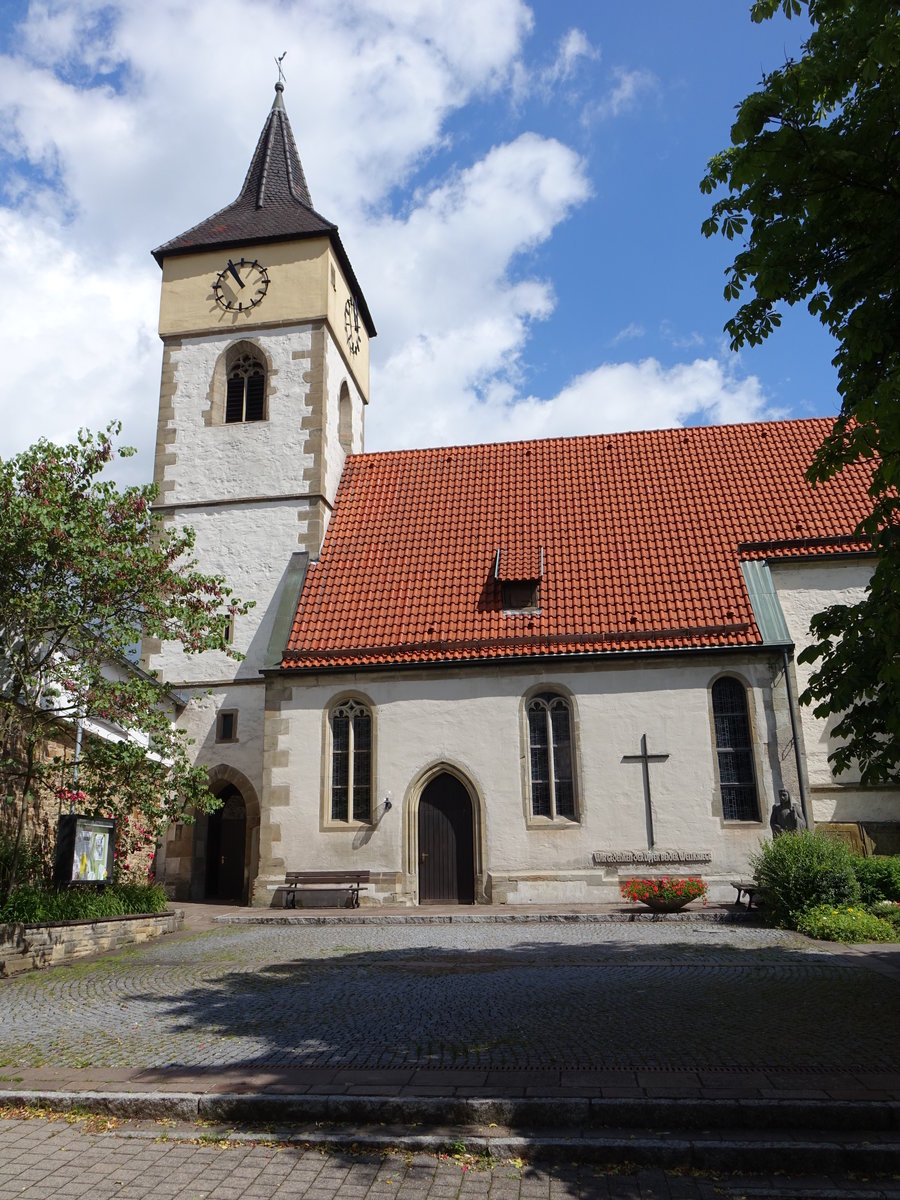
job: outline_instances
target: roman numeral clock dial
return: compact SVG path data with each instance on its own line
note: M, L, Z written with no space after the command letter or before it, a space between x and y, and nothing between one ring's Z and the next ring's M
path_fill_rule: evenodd
M228 312L246 312L258 306L266 295L269 285L269 277L267 271L258 261L241 258L237 263L230 258L211 286L218 305Z
M359 353L361 343L360 334L360 326L358 302L354 296L345 301L345 330L348 350L352 356Z

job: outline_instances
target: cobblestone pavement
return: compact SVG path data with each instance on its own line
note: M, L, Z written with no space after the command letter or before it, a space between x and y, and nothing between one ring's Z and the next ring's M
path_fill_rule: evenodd
M0 1119L0 1200L47 1200L53 1196L88 1197L92 1200L134 1200L150 1196L164 1200L350 1200L564 1200L735 1200L739 1197L778 1197L795 1200L800 1196L855 1197L861 1200L897 1200L900 1185L883 1180L714 1175L580 1165L540 1166L514 1161L489 1165L468 1159L466 1155L398 1154L373 1155L214 1138L195 1129L95 1132L84 1121Z
M524 1071L546 1069L767 1070L892 1073L898 1071L897 982L791 934L749 927L660 923L549 925L226 926L152 943L99 959L29 974L0 984L0 1061L9 1080L9 1068L115 1068L260 1069L272 1067Z

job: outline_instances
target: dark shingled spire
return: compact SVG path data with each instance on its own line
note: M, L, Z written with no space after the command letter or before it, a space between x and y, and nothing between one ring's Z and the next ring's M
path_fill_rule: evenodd
M301 163L283 101L284 84L278 81L275 86L276 95L267 121L260 136L251 164L237 203L244 199L255 199L257 209L284 200L295 199L313 212L313 206Z
M241 190L235 201L179 236L153 250L153 255L160 267L166 257L222 246L235 247L245 244L282 241L321 236L329 236L351 290L357 297L370 337L375 335L374 325L338 234L337 226L315 211L283 101L284 84L280 80L275 86L275 98L257 145Z
M235 201L184 233L152 251L160 265L165 256L224 245L330 234L338 227L315 212L283 101L284 85L279 81L275 86L275 99L259 139L240 193Z

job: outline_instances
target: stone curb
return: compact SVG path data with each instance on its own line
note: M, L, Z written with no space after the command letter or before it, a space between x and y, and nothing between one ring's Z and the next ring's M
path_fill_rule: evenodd
M128 1118L172 1117L249 1123L296 1122L408 1126L531 1128L545 1133L562 1128L581 1131L610 1129L741 1130L752 1136L790 1131L823 1135L834 1132L896 1135L900 1148L900 1101L864 1101L720 1099L711 1100L566 1098L406 1097L249 1093L74 1091L39 1089L4 1089L0 1091L0 1104L46 1107L62 1110L83 1109Z
M98 1112L130 1119L177 1118L186 1121L219 1121L223 1138L250 1142L275 1139L292 1145L349 1147L376 1152L397 1149L409 1152L442 1152L463 1143L467 1153L501 1159L524 1157L549 1162L581 1161L607 1165L647 1166L728 1172L747 1170L757 1173L783 1171L788 1162L792 1174L896 1173L900 1160L900 1139L892 1130L884 1133L830 1130L826 1132L724 1128L718 1131L635 1131L634 1127L585 1129L583 1121L589 1102L565 1103L566 1113L573 1118L573 1132L568 1136L537 1126L528 1134L518 1134L498 1125L496 1133L476 1132L456 1123L458 1103L445 1113L443 1127L430 1132L409 1132L415 1118L429 1119L435 1108L433 1100L420 1105L404 1100L402 1116L394 1105L389 1113L381 1098L322 1097L316 1126L284 1133L270 1127L256 1133L237 1133L227 1125L230 1120L254 1116L263 1124L277 1115L283 1120L297 1120L293 1106L302 1098L241 1095L201 1096L195 1094L0 1092L0 1102ZM478 1118L483 1128L493 1102L477 1101L469 1115ZM364 1116L371 1123L362 1127L333 1125L323 1128L322 1121L349 1121ZM774 1104L778 1116L799 1106ZM808 1116L818 1112L822 1105L809 1106ZM206 1130L203 1136L215 1141L217 1135ZM396 1125L383 1122L386 1116L401 1122ZM502 1117L506 1101L494 1114ZM531 1106L535 1117L541 1104Z
M495 912L425 913L415 910L404 913L320 913L285 910L252 909L215 916L211 919L217 924L251 925L403 925L490 924L540 924L703 923L764 925L758 914L731 906L673 913L620 910L589 912Z

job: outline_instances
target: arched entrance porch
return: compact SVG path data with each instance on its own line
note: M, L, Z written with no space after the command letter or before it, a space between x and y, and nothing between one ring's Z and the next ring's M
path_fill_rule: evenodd
M190 893L190 899L247 904L252 884L258 872L260 811L256 792L247 778L232 768L221 766L210 769L209 775L210 789L223 803L214 813L197 815L194 830Z

